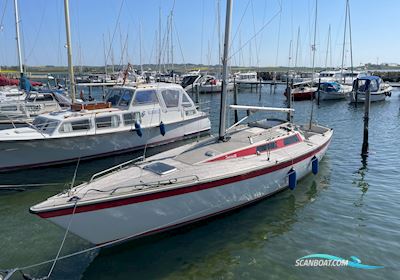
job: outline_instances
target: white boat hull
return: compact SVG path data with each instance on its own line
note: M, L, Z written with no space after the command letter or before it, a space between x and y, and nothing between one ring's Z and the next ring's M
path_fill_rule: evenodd
M0 171L13 170L24 168L51 165L74 161L78 159L82 160L126 152L143 148L145 145L152 146L163 144L184 138L210 129L210 121L206 116L170 124L166 124L166 134L162 137L159 127L143 128L142 131L143 135L140 138L135 130L128 130L110 133L57 138L49 138L30 140L0 141Z
M331 92L319 91L318 94L319 94L319 98L321 101L328 100L339 100L344 99L346 98L346 94L343 92Z
M194 185L155 194L146 196L125 198L124 200L104 202L96 205L88 205L87 210L80 210L75 213L71 224L70 231L94 244L99 244L138 237L158 232L193 222L243 206L269 196L288 187L288 173L291 168L296 169L297 179L300 179L312 171L311 159L316 156L320 161L324 155L329 144L329 140L317 150L288 162L282 162L280 168L271 167L215 181L198 183ZM66 229L71 218L71 212L66 214L61 210L38 215Z
M357 99L354 92L353 92L349 94L349 96L350 102L355 103L364 103L365 101L365 93L363 92L358 94ZM371 93L370 97L370 101L372 102L383 101L385 100L387 96L386 92L379 92L377 93Z
M219 83L215 85L200 85L199 88L199 92L202 93L221 93L222 91L222 85L223 84ZM234 84L232 83L228 83L228 91L232 91L234 88Z

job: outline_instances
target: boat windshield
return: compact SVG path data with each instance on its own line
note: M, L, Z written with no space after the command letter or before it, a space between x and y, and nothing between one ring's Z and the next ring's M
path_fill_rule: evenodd
M368 90L367 87L366 82L367 84L367 80L360 80L362 79L358 80L358 91L362 92L366 92ZM371 92L375 92L378 91L379 85L377 80L372 80L374 79L370 80L370 84L369 88Z
M39 132L49 134L49 135L53 133L58 126L60 122L60 121L43 117L38 117L36 118L35 118L32 124Z
M111 102L112 106L119 107L128 107L130 104L132 99L133 93L133 91L128 89L112 89L109 93L107 97L106 102Z
M195 76L188 76L184 77L181 83L181 85L184 89L185 88L188 86L193 84L198 77L197 75Z

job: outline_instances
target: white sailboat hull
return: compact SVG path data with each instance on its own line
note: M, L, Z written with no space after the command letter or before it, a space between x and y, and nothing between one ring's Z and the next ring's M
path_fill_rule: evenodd
M50 138L7 141L0 141L0 149L1 153L0 162L0 171L13 170L24 168L51 165L74 161L78 159L82 160L126 152L143 148L145 145L152 146L163 144L184 138L210 129L210 120L206 117L197 118L165 125L166 130L166 134L162 137L159 127L143 128L142 131L143 134L141 138L135 130L128 130L110 133L77 136L71 137Z
M346 93L342 92L331 92L319 91L318 93L321 101L326 100L338 100L345 99L346 97Z
M297 159L295 164L287 164L280 168L275 168L258 169L257 171L206 183L202 183L165 192L161 192L151 195L115 201L104 202L100 204L88 206L87 211L80 211L75 213L71 224L70 231L94 244L100 244L112 241L133 238L158 232L193 222L243 206L269 196L288 187L288 172L292 167L296 172L298 180L311 172L312 167L311 160L315 155L320 161L324 155L329 144L329 141L318 149ZM71 214L63 214L61 209L60 212L50 212L50 216L37 214L66 229L71 218Z

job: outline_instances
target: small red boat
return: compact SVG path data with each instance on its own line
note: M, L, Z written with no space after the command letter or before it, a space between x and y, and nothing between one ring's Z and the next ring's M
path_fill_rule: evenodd
M292 91L292 97L294 101L297 101L310 100L314 99L316 93L318 89L317 87L301 86L301 87L294 88ZM288 98L288 95L286 90L284 94L285 94L286 98Z

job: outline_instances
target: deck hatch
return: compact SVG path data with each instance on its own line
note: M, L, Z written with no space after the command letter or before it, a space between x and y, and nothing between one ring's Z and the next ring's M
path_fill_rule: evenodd
M173 172L177 170L177 168L171 165L166 164L161 162L154 162L156 163L152 163L143 167L143 169L148 170L159 175L165 175Z

